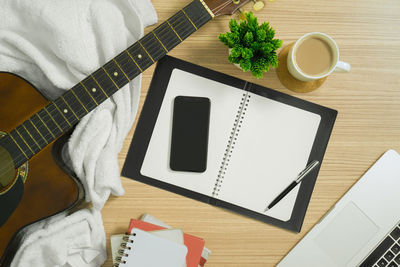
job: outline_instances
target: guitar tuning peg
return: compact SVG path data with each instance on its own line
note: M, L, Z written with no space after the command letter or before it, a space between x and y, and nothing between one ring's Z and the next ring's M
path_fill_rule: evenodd
M253 0L254 4L253 6L253 10L257 12L258 11L259 11L264 8L265 5L264 2L263 2L259 0Z
M245 12L241 9L239 7L238 12L239 10L239 16L240 20L246 20L246 16Z

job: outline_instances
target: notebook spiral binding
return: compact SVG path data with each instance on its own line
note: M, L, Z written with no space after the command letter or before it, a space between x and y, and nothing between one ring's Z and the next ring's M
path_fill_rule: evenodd
M129 255L125 253L126 248L127 249L130 250L133 248L128 244L132 244L135 242L130 238L137 235L134 233L131 234L127 233L123 236L123 241L120 246L121 249L118 250L118 254L121 255L115 258L115 262L117 262L112 266L117 267L118 267L123 264L126 264L126 261L122 259L124 258L122 257L128 257Z
M230 135L219 170L218 174L212 193L212 197L218 197L226 172L229 162L239 134L241 126L243 122L251 96L246 91L242 96L235 120Z

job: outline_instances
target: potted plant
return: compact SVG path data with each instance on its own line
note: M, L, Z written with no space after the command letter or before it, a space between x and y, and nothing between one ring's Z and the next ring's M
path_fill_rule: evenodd
M244 71L249 71L257 78L263 78L263 72L267 72L270 67L276 68L278 65L278 57L275 51L282 46L282 40L274 39L275 31L272 27L270 27L268 22L265 22L260 25L258 23L257 17L254 16L252 12L245 13L245 20L241 20L239 24L235 19L231 19L229 23L230 32L224 34L220 34L219 38L230 50L228 58L229 62L236 64Z

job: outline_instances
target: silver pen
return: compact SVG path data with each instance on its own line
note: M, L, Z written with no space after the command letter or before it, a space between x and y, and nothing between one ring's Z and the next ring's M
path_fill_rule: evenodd
M265 208L264 212L266 212L274 206L288 194L292 190L296 187L296 185L300 183L313 169L319 165L319 161L315 160L313 161L305 167L305 169L299 173L295 180L289 185Z

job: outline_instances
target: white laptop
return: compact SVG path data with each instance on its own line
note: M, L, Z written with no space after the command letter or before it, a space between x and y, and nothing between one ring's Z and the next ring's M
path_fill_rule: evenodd
M388 150L364 175L336 204L319 223L314 226L310 231L288 254L277 266L281 267L315 267L370 266L395 267L400 266L400 155L393 150Z

